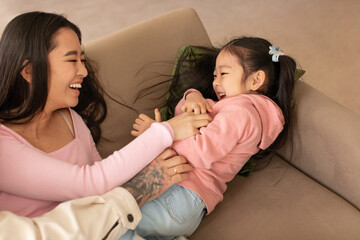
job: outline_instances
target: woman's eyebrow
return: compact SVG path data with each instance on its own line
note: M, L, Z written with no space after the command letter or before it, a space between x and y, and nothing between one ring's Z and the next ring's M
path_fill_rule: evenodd
M78 55L78 51L74 50L75 51L70 51L65 54L64 56L70 56L74 55L77 56ZM80 55L82 55L80 56L84 55L84 51L81 51Z

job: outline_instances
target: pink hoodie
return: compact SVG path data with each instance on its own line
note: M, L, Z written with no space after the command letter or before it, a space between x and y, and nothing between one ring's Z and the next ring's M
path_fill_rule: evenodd
M180 155L184 155L195 168L190 174L190 178L178 184L197 193L202 199L206 205L208 214L213 211L215 207L223 198L223 194L227 188L226 183L232 180L239 171L248 160L261 149L265 149L273 143L283 128L284 122L282 111L272 100L265 96L256 94L242 94L238 96L225 99L218 102L208 100L213 111L210 115L214 119L208 126L200 129L200 134L195 135L182 141L174 142L173 149ZM176 107L176 114L182 113L180 109L184 102L183 98ZM189 94L190 89L184 95Z

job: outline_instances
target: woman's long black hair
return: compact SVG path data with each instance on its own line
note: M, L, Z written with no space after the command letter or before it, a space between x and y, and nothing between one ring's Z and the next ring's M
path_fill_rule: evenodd
M0 43L0 123L25 124L33 120L35 116L43 110L47 99L48 89L48 71L49 73L48 55L51 50L55 48L54 35L62 28L68 28L74 31L81 44L81 33L78 27L61 15L41 12L29 12L15 17L6 27L2 35ZM85 65L88 71L88 76L84 78L78 105L73 108L83 118L90 129L95 142L98 142L101 136L100 124L105 118L107 113L107 109L105 101L103 97L103 90L90 63L87 61ZM22 76L21 70L31 63L32 73L32 81L30 85Z

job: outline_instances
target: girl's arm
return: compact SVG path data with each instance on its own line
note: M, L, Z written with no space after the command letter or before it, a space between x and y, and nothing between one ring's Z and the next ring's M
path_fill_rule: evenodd
M151 126L142 136L137 138L126 146L102 161L98 161L91 165L78 166L56 159L41 151L31 146L21 143L11 135L7 133L0 133L0 191L25 197L42 200L53 201L63 201L80 197L103 194L115 187L122 185L130 179L160 154L163 150L171 145L173 140L172 131L170 125L166 123L156 123Z
M184 97L182 98L181 109L180 107L181 112L193 112L196 114L204 114L208 112L212 112L212 109L208 101L204 98L200 92L194 89L189 89L184 93Z

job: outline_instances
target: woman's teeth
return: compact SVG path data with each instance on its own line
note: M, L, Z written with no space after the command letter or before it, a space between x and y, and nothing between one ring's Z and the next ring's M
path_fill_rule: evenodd
M70 88L77 88L75 89L80 88L82 87L81 84L75 83L77 84L70 84Z

